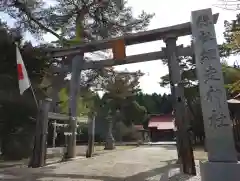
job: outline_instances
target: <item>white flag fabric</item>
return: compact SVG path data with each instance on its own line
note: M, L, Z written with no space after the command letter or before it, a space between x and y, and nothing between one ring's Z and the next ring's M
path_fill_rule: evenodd
M19 86L20 94L22 95L26 89L28 89L30 86L30 80L29 80L27 72L21 55L20 52L20 51L17 45L16 46L16 50L17 66L18 76Z

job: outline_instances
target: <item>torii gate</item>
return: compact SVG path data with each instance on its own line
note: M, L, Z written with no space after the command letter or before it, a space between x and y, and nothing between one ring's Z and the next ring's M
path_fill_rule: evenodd
M190 143L189 137L186 128L186 122L183 114L185 111L183 87L181 83L181 77L179 64L177 58L179 56L191 56L195 55L197 72L199 81L199 86L206 138L206 142L208 150L208 162L200 164L201 174L204 181L224 181L229 180L234 181L238 181L240 177L239 166L234 143L232 125L229 114L227 103L225 90L223 86L223 76L221 72L221 67L214 25L217 22L218 14L212 15L211 8L192 12L192 22L185 23L177 25L129 35L112 39L94 42L65 49L61 48L48 51L49 56L56 57L75 56L72 60L72 78L70 84L70 124L72 134L69 141L68 152L68 157L75 157L76 135L75 136L76 124L76 97L78 90L79 79L81 70L90 69L95 69L112 66L162 59L168 59L168 63L172 96L174 105L177 130L178 144L178 150L182 163L182 169L184 173L195 174L196 172L194 164L193 153ZM125 57L125 46L159 40L163 39L166 44L166 48L162 51L129 56ZM114 59L100 61L84 62L84 52L90 52L112 48L115 55ZM176 46L176 41L179 36L191 35L194 37L194 52L190 47Z
M162 59L168 59L168 63L172 96L174 99L175 119L177 128L178 150L182 163L182 172L195 175L196 173L193 156L193 151L191 147L189 137L186 128L186 122L183 114L185 111L183 87L181 83L181 77L179 64L177 58L179 56L195 56L197 73L199 84L202 111L204 120L204 127L206 138L205 140L208 151L208 161L200 164L202 180L207 181L224 181L229 180L234 181L238 181L240 177L240 165L238 161L234 143L232 122L230 119L223 79L220 60L219 53L214 26L218 18L218 14L212 15L211 8L192 12L192 21L190 22L164 28L133 34L118 38L94 42L65 49L61 48L55 49L48 51L49 56L54 57L58 57L73 56L72 63L72 76L70 84L70 120L71 134L68 145L67 156L71 158L75 157L76 137L76 98L78 91L78 86L81 70L90 69L95 69L112 66ZM129 56L125 57L125 46L159 40L161 39L166 43L166 48L162 51ZM90 52L112 48L115 55L113 59L100 61L84 62L84 52ZM176 46L176 41L179 36L189 35L192 34L194 39L194 52L191 47ZM48 100L45 104L45 111L40 109L44 114L42 115L43 119L47 119L50 105ZM41 143L36 144L45 150L44 146L46 138L45 129L42 132ZM44 156L42 153L38 158L43 163ZM46 124L42 120L41 124ZM42 128L45 127L38 125ZM57 71L63 71L58 69Z
M72 134L68 144L68 157L75 157L76 137L75 133L76 127L76 96L78 92L78 86L81 70L92 69L97 69L105 67L149 61L161 59L167 59L168 61L169 72L170 78L171 90L175 112L177 131L178 152L180 156L183 165L182 169L184 173L194 174L196 173L193 156L193 151L190 142L186 127L186 121L183 113L185 112L184 94L183 87L181 84L181 78L180 67L178 61L178 56L193 56L193 51L192 47L177 46L176 43L178 37L192 34L191 27L191 22L185 23L167 27L128 35L121 37L88 43L68 48L56 48L47 50L49 58L50 57L56 58L70 56L75 56L72 60L72 78L70 84L70 119L71 117L70 124ZM160 51L129 56L125 56L125 46L149 42L159 40L163 40L166 44L166 48ZM83 57L84 53L106 49L113 49L114 55L115 55L114 59L110 59L98 61L84 62ZM218 18L218 14L213 15L214 23L216 23ZM56 68L56 72L67 71L67 69L60 69Z

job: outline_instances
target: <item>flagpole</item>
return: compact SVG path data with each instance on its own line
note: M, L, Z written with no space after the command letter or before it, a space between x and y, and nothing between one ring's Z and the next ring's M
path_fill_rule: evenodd
M38 105L38 101L37 101L35 93L31 83L30 81L30 87L34 100L36 104L37 110L39 106ZM16 48L18 48L19 50L18 44L19 43L15 41Z
M37 110L39 106L38 105L38 104L35 93L34 92L32 85L30 83L30 88L34 99L36 104Z

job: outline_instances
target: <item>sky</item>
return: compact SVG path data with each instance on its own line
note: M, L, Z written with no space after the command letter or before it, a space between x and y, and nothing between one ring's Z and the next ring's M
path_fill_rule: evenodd
M133 8L133 14L136 16L141 13L142 9L148 13L155 13L154 17L151 21L150 25L147 29L154 29L178 24L188 22L191 20L191 11L208 8L212 8L213 13L220 13L219 18L217 23L215 27L217 38L219 44L224 41L223 35L224 29L224 20L231 20L235 19L237 11L229 11L216 7L217 0L147 0L149 1L141 0L128 0L128 5ZM157 93L163 94L164 93L170 93L170 89L168 87L166 88L160 87L159 83L160 81L160 77L166 75L168 72L168 67L162 64L161 60L156 60L150 62L142 63L138 63L129 65L125 65L117 66L115 70L124 70L135 71L139 70L146 74L140 79L140 86L143 92L148 94ZM157 41L148 43L129 46L126 49L126 54L129 55L145 53L149 52L160 51L162 47L165 47L165 44L161 41ZM190 45L190 39L189 35L184 37L179 37L177 43L179 45L183 44L184 46ZM50 34L47 34L43 36L45 41L52 41L56 39ZM3 19L7 20L10 25L14 22L5 15L1 14L0 15ZM230 65L235 61L234 57L227 59ZM26 35L26 39L33 40L32 36Z

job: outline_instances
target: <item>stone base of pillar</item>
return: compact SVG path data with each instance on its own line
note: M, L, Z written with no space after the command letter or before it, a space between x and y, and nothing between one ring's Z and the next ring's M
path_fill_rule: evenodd
M239 181L240 175L240 162L236 163L218 162L211 162L207 161L209 162L200 162L200 170L201 180L204 181Z
M111 150L115 149L115 141L113 137L111 137L113 136L109 137L106 139L105 148L103 149L107 150Z
M181 164L182 163L180 158L179 157L176 161L176 164Z

